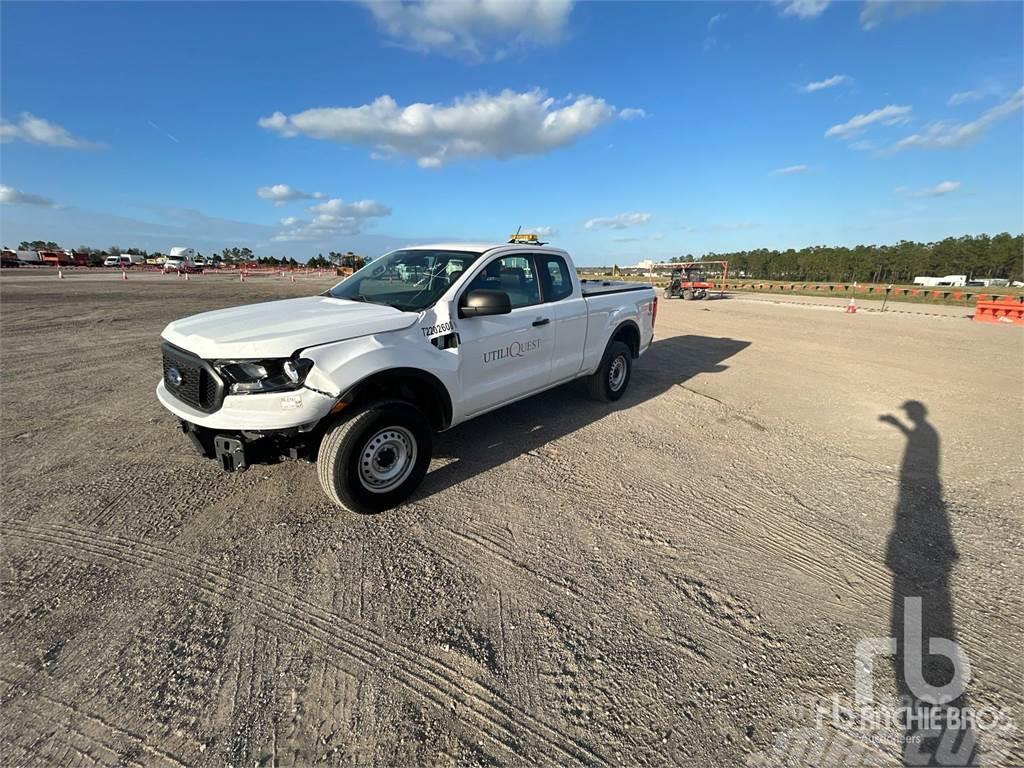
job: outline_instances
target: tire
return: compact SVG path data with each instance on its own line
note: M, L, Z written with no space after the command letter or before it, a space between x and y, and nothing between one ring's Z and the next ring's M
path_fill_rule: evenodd
M683 300L693 300L694 294L691 289L686 289L683 293Z
M593 399L603 402L612 402L620 399L628 387L631 376L632 364L632 352L626 344L620 341L612 341L609 345L600 365L595 373L588 377L587 382L589 394Z
M357 513L368 514L380 512L398 505L412 494L425 476L432 454L432 430L426 418L418 408L404 401L383 401L372 404L330 429L321 442L317 461L318 475L325 494L336 505Z

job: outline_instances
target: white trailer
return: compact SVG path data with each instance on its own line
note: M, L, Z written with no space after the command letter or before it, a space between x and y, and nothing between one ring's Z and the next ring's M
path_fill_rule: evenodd
M919 276L914 278L913 284L928 287L941 287L945 286L956 287L962 287L967 284L967 275L948 275L943 277L927 276Z

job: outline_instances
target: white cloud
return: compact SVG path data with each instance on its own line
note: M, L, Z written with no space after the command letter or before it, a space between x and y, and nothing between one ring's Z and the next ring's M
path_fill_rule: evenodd
M363 1L381 27L397 44L422 52L436 52L480 58L492 52L496 58L502 58L512 50L529 45L557 43L561 38L574 5L573 0L465 0L420 0L416 2Z
M835 75L820 81L811 82L806 84L799 89L803 92L810 93L834 87L851 79L846 75Z
M704 42L704 48L706 51L711 49L717 45L718 40L714 32L715 27L727 18L727 13L717 13L710 18L707 23L707 35Z
M44 196L26 193L7 185L0 185L0 204L31 205L47 207L58 207L54 201Z
M950 97L946 103L950 106L959 106L976 102L991 98L1007 99L1009 91L996 81L990 80L975 88L954 93Z
M307 193L294 188L286 184L277 184L273 185L260 187L257 190L257 194L260 198L272 201L275 206L280 207L292 201L306 199L321 199L325 197L323 193L317 192L311 193Z
M959 189L962 184L958 181L947 180L941 182L933 187L929 187L914 191L910 191L907 187L903 186L897 187L894 191L898 194L904 194L913 197L937 197L945 195L955 191Z
M0 142L6 143L17 141L22 141L56 147L80 149L102 149L105 145L79 138L74 136L61 126L27 112L20 114L17 121L0 120Z
M538 227L527 228L525 231L537 234L542 237L553 237L558 235L559 231L557 228L549 226L536 226Z
M941 149L953 149L963 147L979 139L991 125L1009 117L1024 107L1024 87L1002 103L986 111L975 120L967 123L936 122L927 127L924 133L910 135L896 142L889 150L896 152L910 148Z
M949 106L956 106L980 100L986 95L980 90L967 90L969 91L959 92L952 94L947 102Z
M391 214L391 209L387 206L372 200L364 200L348 203L340 199L331 199L326 202L310 207L311 212L342 217L365 218L386 216Z
M322 241L338 236L348 236L360 234L368 219L389 216L392 211L390 207L372 200L364 200L349 202L339 199L332 199L323 203L311 206L308 210L316 215L310 219L303 219L296 217L287 217L281 220L284 230L274 236L273 242L312 241Z
M486 157L504 158L543 154L576 142L616 116L635 117L636 110L618 110L601 99L586 95L577 95L560 102L536 89L522 93L506 90L496 95L481 93L466 96L449 105L417 103L402 107L389 96L381 96L369 104L357 107L315 108L287 116L279 111L259 120L259 126L288 138L303 135L313 138L372 147L377 158L403 155L415 157L421 168L438 168L460 159Z
M799 164L776 169L771 172L771 175L793 175L803 173L810 170L810 166L803 164Z
M938 7L940 3L935 0L865 0L860 13L860 24L864 30L871 30L883 23L900 19L913 14Z
M646 223L652 218L652 214L644 212L640 213L625 213L610 217L601 217L593 218L585 222L584 226L586 230L607 229L621 229Z
M794 16L803 20L816 18L822 14L829 4L831 0L775 0L776 4L783 6L782 10L782 14L788 16Z
M647 117L645 110L637 108L625 108L619 111L618 116L621 119L629 121L630 120Z
M910 106L889 105L865 114L856 115L846 122L832 126L825 133L826 137L836 136L842 138L850 138L858 135L867 126L879 122L885 125L893 125L907 121L912 110Z

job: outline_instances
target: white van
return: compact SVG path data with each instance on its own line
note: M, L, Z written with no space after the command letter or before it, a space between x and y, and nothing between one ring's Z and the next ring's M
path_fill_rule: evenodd
M119 267L123 269L131 267L135 265L144 265L146 260L144 256L139 255L121 254L108 256L104 261L104 266L110 266Z

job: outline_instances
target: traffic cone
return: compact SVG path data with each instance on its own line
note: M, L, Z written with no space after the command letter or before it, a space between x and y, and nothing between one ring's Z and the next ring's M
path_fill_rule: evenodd
M126 270L122 269L122 278L121 278L123 281L127 281L128 277L127 276Z
M849 303L846 308L846 313L856 313L857 309L855 302L855 298L851 297Z

